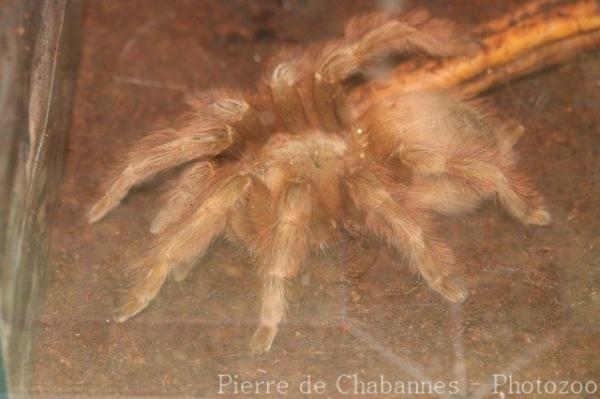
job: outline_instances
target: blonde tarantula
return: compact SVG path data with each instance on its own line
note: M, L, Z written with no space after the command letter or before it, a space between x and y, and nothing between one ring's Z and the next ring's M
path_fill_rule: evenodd
M455 214L472 209L485 199L497 198L510 214L524 224L545 225L551 221L540 194L516 166L512 148L521 131L501 123L478 105L450 93L428 92L405 93L372 104L361 113L347 102L348 80L391 53L422 54L438 58L468 53L474 45L458 36L449 22L431 18L425 11L416 11L397 18L377 13L356 18L347 24L344 37L305 49L287 49L276 56L255 91L248 93L235 90L218 90L196 96L189 102L193 110L179 126L154 132L133 145L126 159L123 171L110 180L102 198L88 211L89 222L99 220L125 197L130 189L160 172L187 163L174 187L165 194L165 203L150 225L152 233L161 233L155 246L133 264L132 282L115 318L121 323L144 309L156 296L169 275L181 282L219 236L246 247L256 261L262 284L259 324L249 344L254 353L268 352L286 311L285 284L295 277L311 250L327 247L346 235L376 238L404 257L412 270L419 272L431 287L452 302L464 302L468 293L449 277L454 261L451 251L434 230L430 213ZM410 170L408 183L400 177L402 168Z

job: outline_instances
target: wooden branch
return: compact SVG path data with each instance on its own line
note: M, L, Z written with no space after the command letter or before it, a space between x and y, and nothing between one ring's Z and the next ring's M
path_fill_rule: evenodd
M472 97L498 84L562 61L579 53L600 45L600 2L596 0L538 0L528 3L510 15L486 23L475 29L475 33L481 37L481 49L472 55L452 58L443 61L413 62L402 64L384 81L375 81L358 90L356 100L364 98L379 99L405 91L437 89L453 89Z
M553 65L559 64L576 55L583 52L600 46L600 30L588 33L580 34L534 49L510 62L495 68L491 68L479 76L458 86L457 90L462 93L467 97L473 97L491 88L519 77Z

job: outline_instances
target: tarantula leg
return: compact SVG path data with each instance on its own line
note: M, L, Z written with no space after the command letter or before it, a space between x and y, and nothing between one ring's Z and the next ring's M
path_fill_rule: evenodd
M471 188L462 181L451 176L445 176L436 178L421 180L414 184L408 192L407 201L409 207L417 209L432 210L440 214L447 215L454 215L466 213L475 209L481 201L481 194Z
M477 49L478 45L457 33L453 23L449 21L434 18L424 9L413 11L398 18L392 18L381 13L375 13L358 17L349 22L346 26L345 32L346 40L353 44L357 62L361 67L369 63L375 62L392 52L409 53L421 52L434 57L444 57L469 53Z
M261 353L269 351L274 338L278 330L278 326L284 317L286 310L285 287L287 281L296 276L307 252L309 227L313 205L313 193L310 185L303 182L289 184L279 201L277 212L277 219L272 233L265 242L259 254L263 259L260 265L260 273L263 280L259 325L250 342L250 348L253 353Z
M89 221L93 222L103 217L106 213L119 204L130 188L150 178L160 172L191 160L218 155L241 141L240 137L262 135L263 129L257 114L241 93L229 90L217 90L189 97L186 102L194 109L188 116L188 120L181 128L164 130L142 139L130 150L125 170L112 181L103 198L95 204L88 214Z
M346 38L342 43L334 42L325 47L321 54L314 76L315 82L314 97L325 127L330 130L340 129L340 122L346 125L348 116L344 114L343 83L352 75L363 70L366 66L373 64L392 53L411 53L421 52L436 57L444 57L472 52L478 46L455 34L453 26L450 22L431 18L427 12L420 10L399 19L391 19L383 14L376 13L356 18L346 26Z
M347 123L348 117L344 112L342 81L352 72L340 70L345 67L351 68L351 66L345 64L353 64L354 60L350 49L346 47L327 46L324 51L325 55L329 52L322 64L314 74L314 89L313 93L315 105L321 118L321 122L327 131L335 131L341 128ZM338 61L343 65L336 65Z
M530 224L543 226L551 223L551 217L543 205L543 197L536 189L529 178L513 170L511 166L500 167L483 161L465 158L458 158L448 161L448 173L464 180L466 186L477 192L483 198L496 194L504 207L511 215L524 224Z
M511 215L524 224L530 224L543 226L551 223L551 217L543 205L543 198L537 191L529 179L514 172L503 173L496 167L492 165L482 165L467 167L468 171L458 171L454 162L450 162L450 172L455 174L435 177L417 182L408 193L408 202L412 208L432 210L438 213L446 215L455 215L464 213L475 209L482 200L497 195L504 207ZM461 161L463 168L465 163Z
M543 205L543 197L535 188L531 181L528 177L513 171L510 171L500 178L497 191L498 196L505 209L514 217L526 225L533 225L544 226L548 225L552 222L552 218L550 214Z
M375 175L365 170L361 169L349 176L346 183L350 196L357 207L366 213L365 220L365 231L372 234L402 254L408 259L411 269L418 271L432 288L452 302L463 302L467 296L467 292L455 284L447 276L454 263L454 259L451 251L446 245L430 236L426 237L421 226L426 221L417 219L418 215L410 212L394 200L389 192Z
M133 281L122 306L117 310L115 318L118 322L123 322L143 310L156 296L170 272L181 265L188 265L205 254L214 239L222 233L227 223L228 214L244 200L253 180L248 176L234 176L220 182L209 197L191 216L187 222L159 241L152 251L132 267Z
M272 72L269 84L271 91L273 100L280 116L289 130L293 132L298 133L305 131L310 127L298 89L297 85L299 77L296 64L292 62L284 62L277 65Z
M172 129L156 133L142 140L130 150L130 155L126 167L117 177L113 179L103 197L88 211L88 221L92 223L100 219L119 204L133 186L139 184L160 172L189 161L203 157L218 155L230 147L236 140L237 133L231 126L215 122L199 121L178 132ZM158 141L161 145L155 145Z
M171 271L171 275L174 281L179 282L183 282L198 263L199 261L197 258L189 262L182 263L174 267Z
M185 100L193 109L197 110L197 114L196 118L205 118L206 115L230 126L243 137L251 140L264 135L264 126L260 120L260 115L255 106L247 101L241 92L230 90L217 90L192 96Z
M503 127L498 129L497 135L499 147L501 154L502 158L510 157L511 151L513 148L523 136L525 132L525 127L521 124L513 120L506 120Z
M210 162L198 162L186 169L179 178L177 184L170 190L166 194L164 204L151 223L150 231L154 234L161 233L170 225L179 221L187 211L197 203L202 192L207 189L206 185L208 180L214 173L215 166Z
M400 143L400 144L391 155L399 158L405 165L409 166L414 173L420 176L439 175L446 172L446 166L449 156L441 151L436 151L426 147L413 144Z
M266 278L262 286L261 293L260 323L253 335L249 344L251 352L255 354L260 354L270 351L273 341L278 331L278 326L284 316L286 310L285 287L286 282L284 278L278 277Z

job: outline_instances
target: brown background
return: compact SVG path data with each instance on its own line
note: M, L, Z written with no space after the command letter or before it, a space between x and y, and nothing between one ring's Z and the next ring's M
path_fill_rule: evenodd
M504 86L489 95L504 114L522 121L528 132L518 147L525 167L531 171L545 195L556 222L548 228L526 228L511 220L492 203L467 218L443 220L443 228L461 264L460 275L472 294L463 306L451 306L384 252L370 269L351 279L345 271L359 266L339 264L335 256L313 260L292 291L292 306L270 353L253 358L246 349L256 321L256 288L250 264L224 243L216 246L203 264L183 284L169 283L146 311L123 325L110 321L125 263L153 243L148 224L158 208L159 181L139 189L103 221L88 226L83 214L99 193L99 184L119 152L151 128L175 120L186 93L211 87L252 85L265 59L285 43L306 43L338 34L348 17L395 1L294 1L90 0L85 6L82 53L65 177L60 190L60 206L52 218L53 224L47 297L41 321L33 388L38 395L216 396L218 374L238 374L240 378L286 380L294 387L307 373L333 384L339 374L358 373L365 380L383 374L388 380L457 380L465 385L461 392L487 391L469 382L487 383L492 374L512 371L515 379L600 380L599 340L600 320L600 212L599 205L600 53L589 53L559 67ZM420 1L438 15L450 17L466 28L504 13L523 2L462 1ZM331 386L329 397L338 397Z

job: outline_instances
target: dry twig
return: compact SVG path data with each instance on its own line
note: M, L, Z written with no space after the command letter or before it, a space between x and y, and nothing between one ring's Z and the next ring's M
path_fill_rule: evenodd
M472 55L452 58L442 62L432 61L420 64L414 62L402 64L395 70L391 79L375 82L358 91L359 98L384 98L402 91L437 89L455 89L470 96L474 96L499 84L516 78L523 75L561 62L579 53L600 45L600 3L596 0L539 0L528 3L512 14L484 24L475 30L475 34L481 36L481 49Z

